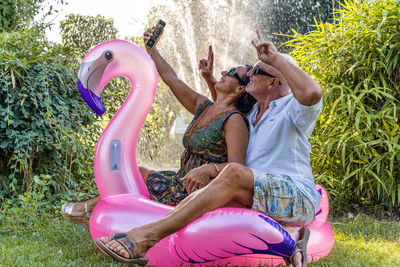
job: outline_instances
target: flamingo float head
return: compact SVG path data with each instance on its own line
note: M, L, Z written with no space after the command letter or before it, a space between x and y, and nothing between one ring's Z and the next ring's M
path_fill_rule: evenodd
M100 86L101 80L103 76L105 70L109 64L113 61L114 57L113 51L109 50L105 50L98 58L92 61L87 62L83 62L79 70L77 84L78 82L78 87L83 98L88 105L97 115L101 115L104 113L105 109L101 102L100 96L102 88Z
M125 76L130 80L133 89L136 82L140 80L144 82L151 80L157 81L157 76L155 67L153 62L144 50L138 46L127 41L117 39L104 42L96 46L84 57L79 70L77 83L82 96L90 108L98 115L102 115L105 109L101 102L100 95L105 85L113 78L117 76ZM155 88L152 92L154 97Z

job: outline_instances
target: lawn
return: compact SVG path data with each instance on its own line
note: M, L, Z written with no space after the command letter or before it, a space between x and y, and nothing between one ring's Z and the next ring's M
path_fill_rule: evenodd
M86 228L66 222L61 218L54 218L32 221L19 218L0 216L0 266L127 266L117 263L100 252L91 240L89 232ZM337 219L331 223L334 231L336 243L330 255L316 263L310 264L310 266L400 266L400 224L396 222L379 221L365 215L359 215L351 219Z

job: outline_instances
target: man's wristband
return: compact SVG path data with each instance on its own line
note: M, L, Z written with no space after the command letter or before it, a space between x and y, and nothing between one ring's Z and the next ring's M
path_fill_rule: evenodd
M214 163L212 161L213 167L214 165L216 172L217 170L217 174L219 174L221 170L219 166L218 166Z

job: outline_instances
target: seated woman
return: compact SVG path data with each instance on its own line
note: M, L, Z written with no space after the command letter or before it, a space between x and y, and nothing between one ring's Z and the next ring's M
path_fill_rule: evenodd
M241 114L250 111L256 100L244 90L249 80L246 74L252 66L238 66L227 71L223 71L221 79L215 84L215 103L211 102L207 97L199 94L178 78L175 72L159 53L154 44L153 48L145 47L154 61L158 72L162 79L168 86L181 104L190 112L194 114L194 118L188 127L183 138L184 151L181 157L181 165L178 172L170 171L152 171L140 166L140 171L150 194L152 200L165 204L175 206L189 194L207 185L220 171L228 162L236 162L244 164L249 135L247 119ZM99 197L84 202L64 204L61 209L61 213L68 221L80 224L87 225L91 212L101 198ZM154 31L154 27L144 33L144 42L146 42Z

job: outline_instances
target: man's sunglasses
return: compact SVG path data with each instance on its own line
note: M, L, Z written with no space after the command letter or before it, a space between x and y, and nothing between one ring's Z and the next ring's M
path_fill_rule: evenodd
M281 84L281 83L279 79L275 76L266 72L261 69L260 69L258 65L255 65L253 69L252 70L252 74L255 75L259 75L257 74L267 76L278 79L279 83L280 86Z
M236 67L234 67L230 69L226 74L228 76L229 76L233 77L237 79L240 85L247 85L248 81L249 80L247 76L246 77L247 80L246 81L241 78L240 77L237 72L237 71Z

